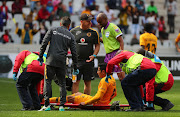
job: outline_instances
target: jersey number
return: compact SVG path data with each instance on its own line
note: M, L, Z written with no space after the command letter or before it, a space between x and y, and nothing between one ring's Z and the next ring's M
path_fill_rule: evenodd
M147 47L149 52L150 51L153 53L155 53L156 50L155 45L156 44L149 45L151 44L149 43L148 43L146 47ZM150 50L150 46L153 48Z

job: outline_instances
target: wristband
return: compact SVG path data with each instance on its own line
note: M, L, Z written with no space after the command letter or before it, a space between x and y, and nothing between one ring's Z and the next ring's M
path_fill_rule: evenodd
M94 54L93 56L96 58L97 56Z

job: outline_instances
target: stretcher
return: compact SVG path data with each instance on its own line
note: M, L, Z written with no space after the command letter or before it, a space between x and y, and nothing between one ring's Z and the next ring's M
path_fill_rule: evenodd
M71 108L76 108L90 110L106 110L111 108L111 105L110 104L106 105L102 104L97 104L91 105L81 106L78 104L73 104L67 103L63 106ZM125 107L126 109L126 107L129 108L130 107L129 104L120 104L118 105L120 109L121 108L123 111ZM50 105L57 106L61 105L59 104L61 103L50 103ZM41 104L42 105L44 105L43 101Z

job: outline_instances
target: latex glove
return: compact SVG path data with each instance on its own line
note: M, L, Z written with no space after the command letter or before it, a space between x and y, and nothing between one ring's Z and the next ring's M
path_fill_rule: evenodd
M13 73L13 80L16 81L17 77L17 73Z
M44 61L43 58L38 57L40 58L36 59L40 62L40 65L41 67Z
M154 107L154 106L152 102L146 102L146 106L147 106L146 110L155 110Z
M106 75L105 81L108 83L109 83L108 80L108 79L112 77L110 75Z
M75 69L77 70L73 70L73 75L78 75L79 73L79 69Z

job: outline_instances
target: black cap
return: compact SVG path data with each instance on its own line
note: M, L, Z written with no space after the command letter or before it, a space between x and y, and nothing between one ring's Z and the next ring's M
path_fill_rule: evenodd
M86 20L90 21L94 18L90 15L85 13L80 16L80 20Z

